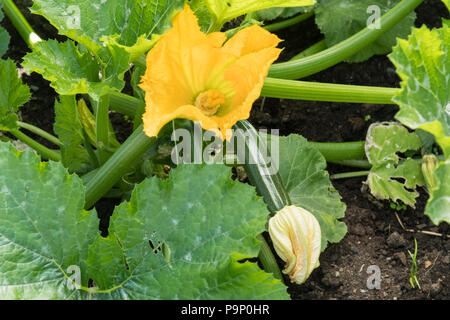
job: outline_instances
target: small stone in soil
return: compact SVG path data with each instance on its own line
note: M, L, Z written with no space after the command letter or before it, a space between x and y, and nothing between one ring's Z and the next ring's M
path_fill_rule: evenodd
M342 283L342 279L333 275L333 274L328 273L322 278L321 282L328 287L335 288L339 287Z
M397 232L396 231L389 235L389 236L386 241L387 245L392 248L396 248L404 246L406 243L404 237Z
M450 264L450 255L448 255L443 258L443 263L448 264Z
M429 268L432 264L432 262L427 260L426 262L425 260L425 269Z
M440 282L436 282L438 283L434 283L431 285L431 289L430 292L433 296L437 295L441 291L441 287Z
M357 254L359 253L359 251L357 247L353 246L351 248L352 253Z
M398 260L405 266L406 266L407 262L406 258L406 254L403 252L398 252L394 254L394 257Z

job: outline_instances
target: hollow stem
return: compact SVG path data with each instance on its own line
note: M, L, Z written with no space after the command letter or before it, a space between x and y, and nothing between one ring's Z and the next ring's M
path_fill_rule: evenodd
M42 40L34 31L22 14L16 6L12 0L3 0L3 8L7 16L10 20L23 39L30 48L33 44Z
M58 139L58 138L39 128L33 125L24 122L18 121L17 120L17 124L20 128L25 129L47 140L60 147L64 144Z
M323 83L290 80L270 78L266 78L262 89L261 96L275 98L294 99L303 100L336 102L359 103L393 104L392 99L401 89L393 88L347 85Z
M270 24L264 26L262 27L271 32L277 31L294 25L306 20L314 15L314 11L312 11L307 13L301 14L296 16L282 21Z
M366 176L371 172L369 171L358 171L354 172L348 172L335 174L330 176L330 179L336 180L339 179L352 178L357 177Z
M287 79L299 79L319 72L337 64L350 57L377 39L397 24L419 5L424 0L403 0L381 17L380 23L381 27L380 29L373 28L373 29L366 28L345 40L329 48L311 56L296 60L274 64L270 67L269 76L271 77Z
M307 57L320 52L326 49L327 47L325 40L324 39L314 44L308 48L304 50L290 59L290 61L296 60Z
M86 196L85 207L89 208L104 195L127 173L134 167L141 157L155 141L155 138L150 138L144 134L143 129L141 124L133 133L119 148L98 170L95 175L91 177L86 185Z
M116 92L112 92L109 94L110 102L110 106L111 110L115 111L128 116L133 117L135 116L138 109L139 108L145 107L145 103L138 99L132 96L125 94Z
M358 141L356 142L342 142L338 143L316 142L310 142L308 143L318 150L325 158L328 162L332 162L351 159L361 159L365 158L365 151L364 147L365 145L365 141Z
M96 130L96 140L98 153L98 157L101 164L105 163L110 156L110 153L105 149L109 144L109 127L110 123L109 116L109 105L110 95L107 94L99 97L98 101L93 99L92 100L95 112Z
M260 242L260 250L258 256L259 259L263 265L266 272L271 272L276 279L283 280L283 277L276 260L274 255L270 247L262 234L258 234L257 238Z
M59 152L48 148L44 146L25 134L18 130L13 130L9 132L16 137L19 140L38 152L43 158L55 161L61 161L61 156Z
M335 164L339 164L339 165L351 167L365 169L369 169L373 166L368 162L370 161L363 159L360 160L356 159L346 159L342 160L333 160L327 161L327 162Z

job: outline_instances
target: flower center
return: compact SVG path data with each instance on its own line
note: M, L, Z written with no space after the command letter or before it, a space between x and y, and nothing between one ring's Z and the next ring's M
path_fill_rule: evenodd
M195 106L199 108L206 116L211 116L217 113L218 109L225 103L225 95L219 91L214 89L210 89L199 94L195 101Z

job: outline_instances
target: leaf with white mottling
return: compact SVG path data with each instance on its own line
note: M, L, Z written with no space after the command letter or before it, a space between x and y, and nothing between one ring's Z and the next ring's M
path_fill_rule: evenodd
M365 148L367 157L372 166L366 182L370 188L372 195L379 199L390 199L395 202L399 200L412 207L415 205L415 198L419 195L415 188L424 185L424 180L421 168L420 163L410 158L404 159L399 157L398 153L404 153L410 150L418 150L423 145L420 139L415 133L409 133L407 129L396 122L373 123L369 128L367 135Z

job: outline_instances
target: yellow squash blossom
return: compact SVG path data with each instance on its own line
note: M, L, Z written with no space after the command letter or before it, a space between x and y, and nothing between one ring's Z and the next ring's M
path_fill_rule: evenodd
M253 102L258 98L270 66L278 57L281 51L275 47L281 40L275 35L256 25L243 29L226 41L226 33L218 32L205 34L201 31L196 17L188 5L174 16L172 28L162 36L153 49L148 53L146 62L147 68L140 86L146 93L146 111L143 116L144 132L151 137L156 136L164 125L178 117L200 122L203 129L215 131L228 139L227 132L238 120L248 119Z
M316 218L308 211L302 208L295 206L286 206L272 217L269 221L269 225L268 230L276 252L281 259L287 263L282 273L288 274L292 282L299 284L304 283L314 269L319 266L319 259L321 247L321 231L320 226Z

